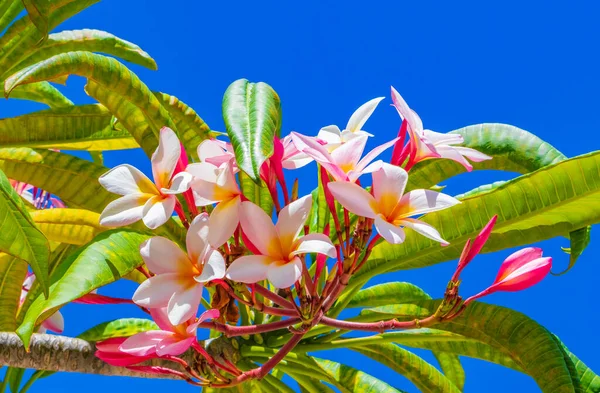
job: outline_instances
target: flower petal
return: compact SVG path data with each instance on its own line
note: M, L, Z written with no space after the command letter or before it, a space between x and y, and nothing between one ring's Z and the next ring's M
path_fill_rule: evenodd
M190 188L194 178L190 173L184 171L179 173L174 176L170 183L170 188L161 188L161 192L164 194L178 194L182 193L186 191Z
M194 280L198 282L203 283L216 279L220 279L224 277L226 272L226 268L225 261L221 253L217 250L211 249L205 257L202 273L198 276L194 277Z
M210 220L211 224L208 239L210 245L215 248L219 248L229 240L233 235L238 226L240 218L241 198L237 195L235 198L220 202L213 210L210 216Z
M376 147L372 150L359 161L354 170L357 172L354 181L358 178L364 169L378 156L384 151L389 148L393 146L399 138L395 138L388 142Z
M350 139L348 142L344 143L338 148L331 153L334 163L342 169L346 173L355 168L360 160L367 142L369 136L363 135Z
M190 337L183 339L179 337L172 336L165 339L159 342L156 346L156 354L159 356L163 356L167 355L176 356L180 355L190 348L190 347L196 339L196 337Z
M56 311L55 313L50 316L50 317L43 321L42 326L46 329L59 334L63 332L64 328L64 318L60 311Z
M473 168L470 162L467 160L459 153L455 147L449 146L439 146L435 148L439 155L440 158L448 159L459 163L460 164L465 167L466 170L470 172Z
M174 332L175 328L168 319L167 308L163 307L161 308L151 308L148 310L153 320L158 326L161 330Z
M163 127L160 131L159 138L159 144L156 150L151 157L153 175L155 184L159 188L168 188L170 180L173 174L181 153L181 145L174 131L167 127Z
M300 258L296 257L291 261L286 263L282 263L278 261L269 265L267 271L267 277L272 284L277 288L288 288L294 284L302 275L302 264Z
M172 194L167 196L155 196L149 199L143 207L142 218L145 225L150 229L155 229L167 222L173 214L176 201L176 197Z
M541 248L533 247L528 247L517 251L512 254L505 259L502 264L500 268L497 276L495 280L497 282L502 280L513 272L531 261L542 257L543 251Z
M136 356L144 356L156 353L156 346L160 341L173 336L173 333L165 331L160 331L156 330L154 331L148 331L135 334L124 341L119 348L121 352Z
M378 232L388 243L393 244L399 244L405 241L405 234L403 229L393 224L388 222L380 215L375 217L374 224Z
M412 110L410 108L406 102L394 87L391 87L391 93L393 104L400 116L408 122L409 128L416 131L419 131L423 129L422 122L418 115Z
M335 199L345 208L349 211L361 217L375 218L377 211L376 202L372 195L356 184L348 182L342 182L338 181L329 183L328 187Z
M129 225L142 219L145 204L152 198L155 197L151 194L130 194L119 198L111 202L105 207L100 216L99 223L104 226L114 228Z
M109 192L121 195L136 194L142 194L146 193L151 194L158 194L158 190L151 180L139 170L131 165L124 164L113 168L98 179L99 183Z
M371 100L360 106L352 115L347 123L346 130L353 132L361 131L363 126L372 114L378 105L385 97L379 97Z
M381 166L379 170L372 172L373 184L373 195L378 204L380 213L384 214L384 216L389 217L400 201L404 192L408 179L408 173L403 169L397 166L385 163L381 163Z
M313 158L316 161L326 168L329 173L337 179L341 180L345 180L347 176L345 172L337 166L333 158L325 146L322 145L312 138L302 135L298 133L292 132L292 139L297 149Z
M148 279L140 284L133 296L132 299L137 305L148 308L159 308L166 307L173 294L184 289L186 284L190 279L189 277L176 274L159 274Z
M240 212L240 223L245 234L254 246L264 255L268 255L280 260L282 256L282 252L277 231L270 218L260 207L249 201L245 201L241 203Z
M329 237L323 234L317 233L309 234L302 237L295 242L291 255L296 255L310 253L324 254L334 259L337 255L336 250Z
M188 274L192 271L192 265L186 253L177 245L173 242L163 237L155 236L143 242L140 247L140 253L145 263L152 273L157 274L173 273Z
M209 245L208 241L210 229L209 220L209 215L204 212L194 218L188 229L186 236L186 246L189 259L195 263L201 262L200 260L205 254Z
M175 292L169 301L167 308L168 318L171 324L175 326L187 321L196 315L202 297L203 285L192 280L188 285L181 290Z
M500 281L492 285L489 289L491 292L500 291L518 291L523 290L538 283L550 272L552 265L552 257L544 257L532 260L521 266L509 274Z
M441 133L430 130L423 130L422 134L425 138L436 146L443 145L447 145L460 144L464 142L464 139L462 135L455 133Z
M443 239L439 233L434 227L419 220L408 218L403 218L400 222L400 224L417 232L422 235L442 244L443 245L448 245L449 243Z
M453 147L458 153L465 157L474 162L479 162L487 160L493 159L493 157L489 156L474 149L460 146L457 146Z
M267 278L267 268L274 260L270 257L262 255L251 255L238 258L230 265L227 271L226 277L231 280L246 283L255 283Z
M406 217L423 214L448 208L460 203L460 201L448 195L429 190L420 189L408 192L402 197L396 212L397 216Z
M332 144L336 145L340 145L342 141L341 140L341 131L337 125L331 125L321 128L317 135L317 139L324 141L326 144L328 146Z
M291 250L292 245L302 230L310 212L312 204L312 195L309 194L289 204L280 211L276 227L283 254L288 254Z

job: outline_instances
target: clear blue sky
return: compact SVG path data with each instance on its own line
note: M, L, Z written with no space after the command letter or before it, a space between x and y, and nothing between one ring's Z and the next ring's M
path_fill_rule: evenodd
M151 88L173 94L192 106L213 129L222 130L221 97L229 82L242 77L271 84L282 97L284 133L294 130L314 136L320 127L334 123L343 126L354 109L367 100L379 96L388 96L364 128L376 135L373 146L390 139L398 128L397 114L389 105L389 85L394 85L421 116L427 128L442 132L481 122L505 122L532 131L570 157L600 148L598 102L600 58L596 50L600 31L597 2L513 1L493 2L471 1L456 2L354 1L256 2L144 1L105 0L60 26L65 29L99 28L136 43L151 54L159 64L158 73L131 66ZM597 311L597 261L600 249L596 242L586 250L576 267L565 276L547 278L543 283L522 293L491 295L486 301L514 308L534 318L562 338L566 345L593 369L600 370L595 332L600 321ZM85 389L86 393L140 389L195 391L185 383L64 374L59 374L38 382L31 391L60 392ZM477 360L463 359L467 375L465 392L537 392L537 386L528 376ZM67 335L75 335L101 321L140 314L131 307L70 305L64 311ZM399 280L415 282L434 296L440 296L456 264L452 262L422 270L399 272L376 281ZM472 294L490 284L508 251L478 258L464 273L463 294ZM326 353L331 359L344 361L411 393L417 390L405 379L351 351ZM512 174L483 172L460 176L448 183L448 193L459 193L484 183L510 178ZM108 167L127 162L148 171L150 165L141 152L110 152L105 155ZM546 254L554 256L557 271L567 265L568 257L559 249L569 243L563 238L542 243ZM0 102L0 117L10 116L42 108L13 99ZM71 78L65 91L78 103L92 102L82 91L83 82L80 78ZM103 292L129 296L135 287L121 284ZM303 173L304 191L314 187L313 178Z

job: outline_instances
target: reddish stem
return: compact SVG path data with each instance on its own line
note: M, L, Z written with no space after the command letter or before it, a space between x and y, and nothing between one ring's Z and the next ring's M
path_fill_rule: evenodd
M254 284L255 291L264 297L270 300L274 303L284 308L293 309L294 307L292 303L275 293L269 290L258 284Z
M218 331L224 333L228 337L233 337L274 331L286 328L298 323L302 320L297 317L278 321L259 325L237 326L215 323L213 328Z
M339 320L323 316L319 322L324 325L340 329L376 332L382 333L388 330L421 328L432 325L441 321L441 318L433 315L421 320L405 321L390 320L370 323L366 323L346 321Z

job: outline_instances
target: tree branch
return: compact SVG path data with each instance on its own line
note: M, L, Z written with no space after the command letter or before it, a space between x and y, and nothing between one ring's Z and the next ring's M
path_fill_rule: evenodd
M43 334L34 334L31 340L30 353L26 351L20 338L14 333L0 332L0 365L50 371L74 372L114 376L121 376L155 378L174 378L173 376L164 374L149 374L133 371L123 367L112 366L95 357L94 353L96 349L94 344L84 340L62 336ZM156 359L142 364L147 365L164 366L179 370L179 366L174 363L160 359ZM193 353L189 351L181 356L191 365L195 363Z

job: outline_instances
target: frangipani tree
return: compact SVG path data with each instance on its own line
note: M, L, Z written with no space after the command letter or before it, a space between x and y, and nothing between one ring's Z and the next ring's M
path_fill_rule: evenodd
M319 351L344 347L367 356L405 376L424 392L461 392L465 378L459 356L468 356L494 362L531 375L544 392L598 391L598 378L547 330L521 313L475 300L496 291L519 291L537 283L551 270L552 259L530 243L559 236L570 237L571 266L589 242L589 225L599 222L600 174L598 152L568 159L557 150L526 131L500 124L475 125L445 134L430 131L394 88L389 95L400 119L387 130L370 130L367 121L384 97L372 99L356 110L345 127L327 126L314 134L281 131L280 98L268 84L237 80L229 86L222 101L226 133L213 132L193 110L173 96L152 91L122 63L97 51L153 68L155 62L137 46L100 31L47 33L62 21L95 1L0 1L0 27L5 28L26 6L28 14L12 24L0 39L0 72L6 97L39 100L51 109L0 121L0 213L0 363L8 366L2 386L25 392L35 380L57 370L152 378L173 378L211 390L236 387L270 392L291 390L280 379L285 374L297 381L303 391L396 391L393 381L384 382L353 367L319 358ZM61 307L73 301L100 308L123 302L147 311L148 319L126 318L91 327L76 338L38 333L41 329L62 331ZM369 286L369 279L393 271L418 268L458 260L442 299L435 300L411 283L393 282ZM521 246L501 264L496 280L478 293L461 294L460 275L478 254ZM483 169L507 170L523 174L511 181L482 186L456 198L439 192L437 184L459 173ZM151 179L129 164L110 169L102 166L101 151L140 147L152 163ZM87 77L86 92L100 104L76 106L51 85L69 75ZM95 291L123 278L140 284L130 299L116 299ZM300 166L316 171L313 193L298 196L298 186L290 181ZM371 134L389 134L398 127L397 137L368 152L363 151ZM415 354L409 348L430 349L440 362L440 370ZM63 153L59 150L88 150L95 159L94 163ZM23 368L39 369L22 387ZM346 309L360 309L357 316L345 320L339 316ZM389 162L379 159L386 150L393 156ZM548 256L561 251L544 250Z

